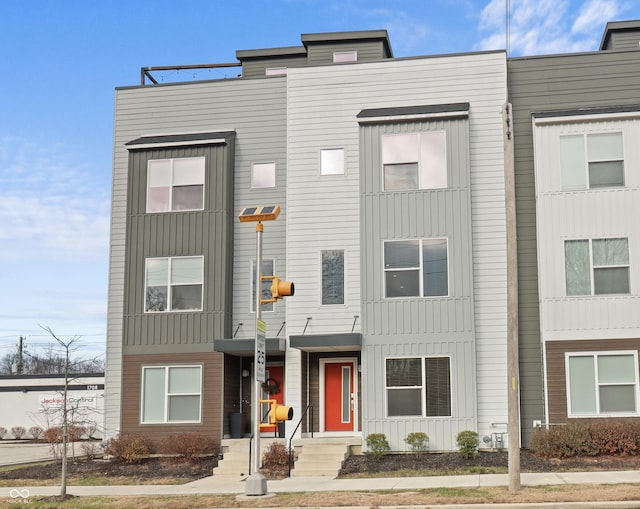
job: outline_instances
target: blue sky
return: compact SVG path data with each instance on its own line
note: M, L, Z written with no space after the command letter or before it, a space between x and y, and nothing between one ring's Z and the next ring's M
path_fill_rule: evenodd
M15 350L19 335L25 336L27 348L31 353L54 344L39 325L47 326L64 339L80 335L78 357L87 358L103 354L105 347L114 88L139 84L140 67L234 62L236 50L300 45L301 33L387 29L395 57L474 51L505 48L506 0L236 0L232 3L215 0L114 0L92 1L68 0L0 0L0 68L3 74L0 89L0 289L0 357ZM510 0L510 56L597 50L606 21L640 19L640 3L635 0ZM170 73L153 73L160 82L194 80L194 72ZM197 71L195 79L212 79L235 75L233 69Z

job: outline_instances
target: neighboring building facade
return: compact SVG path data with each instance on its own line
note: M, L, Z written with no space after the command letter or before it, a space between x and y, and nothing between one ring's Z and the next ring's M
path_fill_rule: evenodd
M638 374L638 350L640 346L640 273L634 265L640 245L640 230L638 225L640 152L637 141L640 134L640 47L640 22L609 22L599 52L514 59L509 60L509 92L514 114L517 201L518 217L522 425L525 435L535 421L553 425L573 419L640 416L640 380Z
M250 205L281 204L281 217L264 225L263 272L295 281L296 296L263 307L263 319L267 324L267 374L283 389L274 397L293 407L296 418L286 426L288 435L310 405L299 434L362 435L383 431L396 451L405 449L404 438L412 431L427 432L433 450L454 450L457 432L471 428L483 435L506 431L506 259L502 129L501 110L506 98L506 60L504 51L394 60L386 31L302 35L302 47L239 51L243 77L225 80L122 88L116 91L112 230L107 362L106 433L142 432L157 440L175 431L203 431L218 439L233 434L228 416L242 413L249 430L255 327L255 229L236 220L239 210Z

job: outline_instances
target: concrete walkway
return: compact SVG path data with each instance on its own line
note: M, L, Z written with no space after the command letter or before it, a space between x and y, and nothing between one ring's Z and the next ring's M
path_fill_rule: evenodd
M328 477L299 477L267 481L267 493L306 492L318 492L404 490L455 487L473 488L497 486L508 486L508 474L475 474L452 476L387 478L349 479L336 479ZM68 486L67 494L78 496L195 495L218 494L234 494L243 495L245 491L245 482L241 479L230 479L226 476L220 477L212 476L182 485L97 486ZM521 474L521 486L559 485L570 484L605 484L640 483L640 471L608 471L602 472L530 473ZM35 444L20 444L19 448L15 444L0 443L0 465L22 463L50 458L50 452L47 446ZM60 494L60 486L38 487L15 487L0 488L0 500L27 498L33 496L51 496ZM545 504L544 507L595 507L636 508L640 507L640 488L639 500L634 502L623 502L575 504ZM517 504L512 507L535 507L528 504Z

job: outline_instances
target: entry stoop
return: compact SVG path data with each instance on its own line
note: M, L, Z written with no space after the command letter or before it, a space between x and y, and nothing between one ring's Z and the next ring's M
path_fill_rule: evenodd
M223 439L221 443L221 452L223 459L219 460L217 466L213 470L214 479L223 479L226 481L243 480L249 476L251 462L250 455L250 447L251 439L245 438L243 439ZM261 457L272 442L276 441L283 442L283 440L261 437L260 441Z
M295 463L295 467L291 472L291 477L303 477L326 476L336 477L344 461L350 454L350 450L351 446L361 446L361 437L320 437L318 438L307 438L294 440L293 445L297 458Z

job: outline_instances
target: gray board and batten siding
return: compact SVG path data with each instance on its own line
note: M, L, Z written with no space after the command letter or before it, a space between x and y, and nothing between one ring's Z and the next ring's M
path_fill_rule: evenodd
M242 207L253 204L284 203L286 175L286 84L285 78L264 78L253 80L221 80L142 87L124 87L116 90L114 132L114 164L112 198L109 298L107 329L107 387L105 407L107 436L111 436L120 428L121 412L123 345L136 341L124 338L125 274L129 156L126 143L144 136L234 131L236 135L233 167L234 209L228 213L235 219ZM233 310L232 326L238 323L251 323L249 278L251 262L255 257L255 228L250 225L240 225L234 219ZM285 220L271 222L265 229L270 240L265 246L265 257L275 258L278 270L285 271ZM251 166L252 162L276 162L276 189L251 189ZM202 351L213 351L213 339L212 335L196 348ZM284 311L276 311L270 314L279 324L284 320ZM253 328L240 329L237 337L252 337ZM280 218L287 217L284 206ZM179 318L171 317L173 326Z
M635 105L639 102L638 87L640 80L640 51L603 51L592 53L533 57L513 58L508 61L509 96L513 106L514 119L518 254L519 325L521 399L521 417L524 445L529 443L533 429L532 420L545 420L541 332L539 310L536 226L536 212L532 120L532 113L588 108Z

